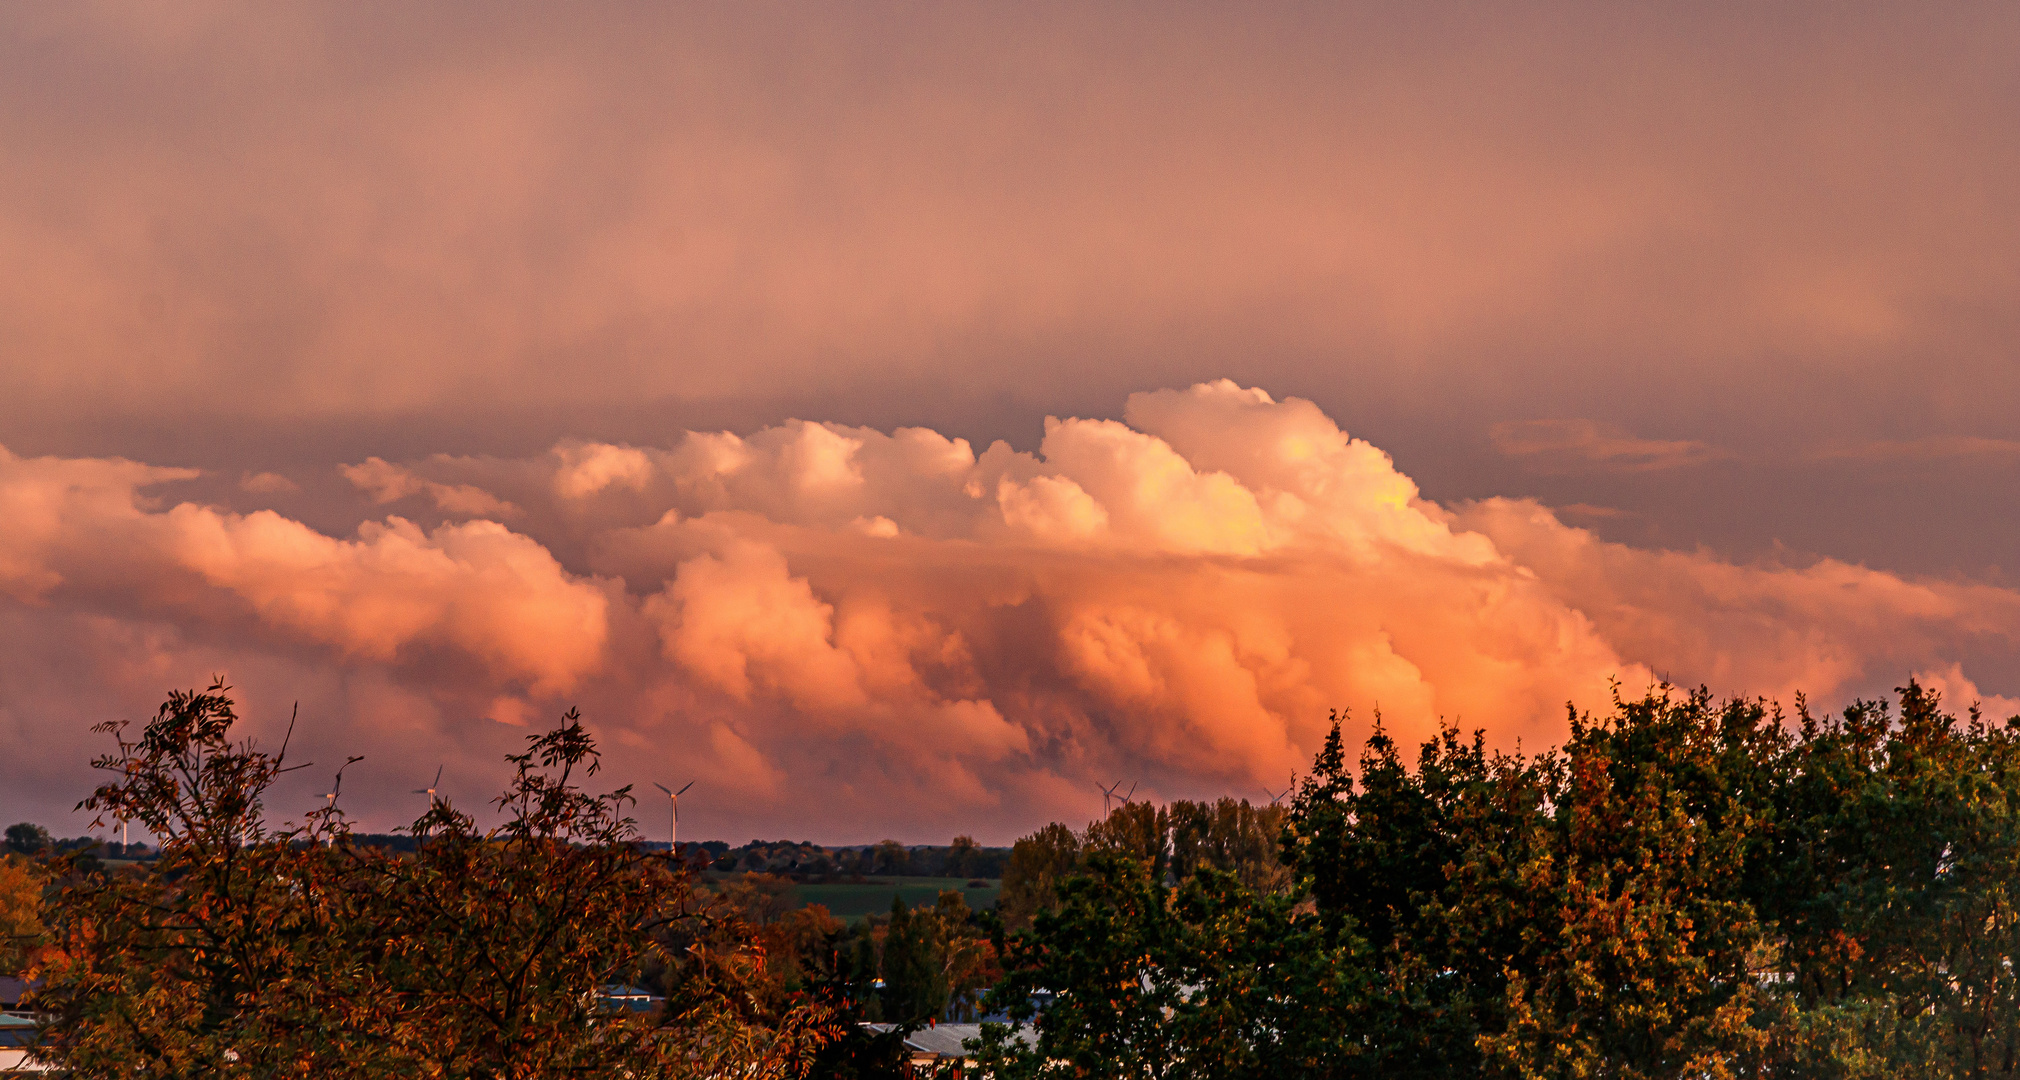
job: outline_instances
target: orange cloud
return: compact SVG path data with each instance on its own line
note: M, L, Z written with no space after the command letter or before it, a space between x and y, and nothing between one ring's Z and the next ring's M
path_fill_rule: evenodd
M407 469L389 463L378 457L371 457L361 464L341 466L339 472L356 487L371 495L375 504L385 505L413 495L426 495L441 511L461 516L509 518L519 514L518 508L468 484L452 485L423 480Z
M1052 418L1036 452L971 445L925 429L876 430L799 420L745 434L685 433L663 448L571 441L546 454L508 460L442 457L355 467L352 479L372 492L474 491L522 510L514 525L453 521L430 530L393 516L338 539L270 511L233 514L187 501L166 507L146 493L191 474L113 460L0 457L0 507L23 525L0 537L0 583L21 610L193 627L227 656L320 650L320 663L405 687L389 699L446 734L531 722L576 701L626 749L614 766L627 780L670 767L706 774L741 821L806 821L805 814L924 827L954 812L1012 828L1072 812L1074 784L1093 774L1139 774L1153 796L1250 789L1307 764L1336 706L1414 740L1449 719L1534 746L1562 736L1564 703L1603 708L1616 680L1631 693L1663 676L1737 693L1840 695L1910 672L2003 707L1964 671L1971 643L2020 639L2020 593L1988 585L1921 581L1829 560L1795 568L1610 544L1530 501L1491 500L1450 508L1428 501L1381 450L1349 435L1313 404L1224 381L1131 396L1123 421Z
M1498 422L1489 429L1494 449L1507 456L1531 460L1541 467L1559 469L1583 467L1610 471L1643 472L1694 466L1731 457L1729 453L1696 440L1654 440L1635 437L1612 425L1581 419L1549 419L1541 420Z
M570 576L539 543L488 521L443 526L428 534L400 517L364 524L353 541L332 538L268 510L241 516L186 502L161 511L143 489L194 475L188 470L152 468L118 460L18 458L0 448L0 506L13 525L0 536L0 588L20 600L54 605L67 597L89 597L118 609L228 623L248 613L258 625L359 658L390 662L414 647L440 646L464 651L498 677L551 693L570 689L601 663L607 599L600 587Z

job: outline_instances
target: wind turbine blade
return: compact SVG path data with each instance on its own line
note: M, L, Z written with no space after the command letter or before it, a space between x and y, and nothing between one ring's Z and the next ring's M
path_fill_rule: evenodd
M439 787L440 780L445 766L438 765L438 773L431 785L430 791Z
M1137 783L1133 783L1128 794L1123 796L1123 799L1126 803L1132 797L1137 787ZM1119 781L1117 786L1119 787Z
M684 792L693 786L694 781L691 781L687 784L678 792L674 793L676 797L679 794Z
M664 785L654 781L652 785L670 796L674 795L673 791Z

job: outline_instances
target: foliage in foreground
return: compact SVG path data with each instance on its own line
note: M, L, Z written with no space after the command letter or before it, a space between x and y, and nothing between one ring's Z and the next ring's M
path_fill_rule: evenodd
M471 817L438 800L412 828L426 839L410 854L351 844L343 814L332 804L299 825L270 826L261 798L287 767L284 755L231 739L236 717L224 686L174 695L136 737L124 724L105 725L118 751L93 763L114 776L83 805L109 818L137 821L162 840L159 858L135 871L109 875L71 872L49 914L53 950L45 950L39 1006L56 1011L43 1049L50 1063L84 1077L479 1077L517 1080L569 1076L690 1077L795 1075L836 1029L834 1010L808 994L768 1002L760 991L764 955L755 935L698 884L691 867L640 849L626 809L629 791L591 796L577 782L597 771L596 747L574 712L510 760L514 779L495 802L506 823L480 832ZM649 966L671 987L665 1010L655 1016L626 1015L599 1004L598 986L634 978Z
M1001 1077L1515 1077L1519 1078L1962 1077L2013 1075L2020 1060L2020 731L1943 713L1935 696L1910 683L1894 716L1885 703L1857 703L1834 721L1786 715L1761 703L1657 691L1600 719L1576 716L1564 747L1532 757L1495 753L1449 729L1422 747L1413 770L1379 727L1351 772L1336 727L1294 800L1280 845L1294 879L1281 889L1258 887L1211 865L1181 874L1157 850L1073 856L1029 930L1007 940L997 998L1036 1038L1023 1046L1003 1027L986 1028L980 1054ZM1055 825L1029 850L1060 851Z

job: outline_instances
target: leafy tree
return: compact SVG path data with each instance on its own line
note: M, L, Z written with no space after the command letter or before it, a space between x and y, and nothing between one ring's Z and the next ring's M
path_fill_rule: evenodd
M1266 894L1285 892L1291 884L1291 875L1278 856L1278 842L1287 818L1287 810L1276 806L1253 806L1245 800L1224 798L1212 803L1178 801L1168 807L1172 875L1183 883L1202 868L1209 867L1235 874L1249 889Z
M1750 832L1756 827L1758 754L1772 754L1780 740L1744 702L1720 710L1701 692L1679 700L1661 694L1618 705L1615 716L1596 723L1573 717L1571 737L1562 753L1534 764L1551 811L1549 845L1528 848L1516 870L1523 930L1543 947L1525 949L1510 969L1499 1030L1483 1030L1478 1042L1493 1072L1525 1078L1607 1074L1627 1078L1720 1077L1747 1071L1765 1044L1765 991L1755 977L1772 959L1773 937L1746 895ZM1469 889L1454 907L1460 924L1495 921L1495 913L1468 910L1483 892Z
M0 972L19 971L43 942L46 931L43 921L43 897L46 876L40 868L27 859L12 854L0 857Z
M1148 803L1127 802L1109 812L1107 817L1088 826L1081 843L1082 858L1090 858L1097 854L1117 855L1141 863L1153 881L1163 882L1171 865L1171 818L1167 808Z
M1232 874L1206 867L1178 889L1155 880L1144 861L1111 853L1097 853L1088 859L1087 873L1066 880L1058 908L1038 913L1034 929L1010 941L1006 976L993 995L1017 1022L1034 1024L1036 1041L1019 1041L1010 1028L988 1024L978 1053L987 1069L1004 1076L1109 1076L1230 1080L1366 1075L1362 969L1351 954L1358 941L1343 948L1325 941L1317 919L1297 917L1291 897L1257 895ZM1032 1000L1044 990L1055 995L1041 1013Z
M986 1026L981 1055L985 1072L1006 1076L1125 1076L1158 1079L1183 1075L1166 1026L1166 1014L1183 1002L1177 969L1165 962L1174 931L1164 890L1139 860L1103 852L1088 859L1088 874L1071 876L1061 883L1058 907L1037 913L1033 931L1011 940L1006 958L1007 977L993 994L1018 1022L1034 1019L1033 995L1044 989L1056 995L1036 1021L1037 1045L1021 1047L1000 1024Z
M33 855L41 853L51 848L52 844L51 836L45 828L39 825L25 822L8 826L5 831L5 844L8 851L24 855Z
M997 1000L1033 1026L1034 1048L991 1028L983 1054L1003 1075L1204 1076L1317 1075L1571 1077L1981 1077L2020 1071L2020 726L1946 715L1933 695L1910 682L1896 720L1885 703L1856 703L1837 720L1790 717L1763 703L1659 689L1596 718L1573 714L1564 746L1532 757L1487 752L1480 736L1444 729L1407 764L1379 721L1352 773L1336 722L1288 813L1280 842L1288 889L1228 874L1218 836L1253 837L1253 825L1219 826L1230 804L1129 808L1080 837L1057 825L1020 845L1029 928L1008 939ZM1026 998L1041 987L1058 995L1041 1013Z
M910 851L906 846L894 840L886 839L878 843L875 847L873 869L868 872L881 875L900 876L909 873L912 868L912 860Z
M1785 942L1778 974L1789 1012L1773 1047L1777 1068L1820 1076L1985 1076L2012 1073L2020 1056L2020 1009L2013 966L2020 957L2020 923L2014 897L2020 886L2020 731L1988 722L1973 708L1964 721L1943 712L1936 696L1912 681L1902 689L1898 722L1884 702L1858 702L1835 721L1816 721L1804 708L1778 793L1774 867L1761 901L1764 912L1778 921Z
M686 865L641 851L625 810L630 793L587 794L575 782L598 771L594 743L574 712L513 757L514 779L495 802L506 823L485 833L447 803L436 803L413 829L427 839L410 855L353 844L339 809L318 810L304 825L269 827L261 800L287 766L284 755L230 739L237 716L222 684L203 692L176 692L136 738L124 723L104 725L118 751L93 763L114 775L83 806L143 823L162 840L160 857L139 873L102 878L69 874L53 922L63 959L43 968L51 983L39 1000L58 1011L46 1052L53 1064L78 1074L134 1076L543 1077L619 1073L635 1076L789 1075L827 1035L829 1012L809 1002L774 1017L758 1013L751 991L763 968L760 950L730 913L709 905ZM599 982L632 976L654 960L670 972L668 1007L656 1018L611 1015L596 1003Z
M1055 822L1016 842L1005 870L998 906L1006 925L1013 929L1027 928L1037 912L1055 904L1059 884L1079 867L1083 841L1072 829Z
M913 918L930 920L935 963L948 990L948 1002L939 1015L948 1019L978 1010L981 1004L980 991L989 988L1000 975L996 951L976 912L969 907L965 895L955 890L942 890L932 906L915 909Z
M948 849L945 857L944 872L950 876L971 877L981 872L983 868L984 854L979 844L970 836L963 835L955 837Z
M935 955L939 945L936 922L930 916L914 914L901 897L894 897L883 952L884 989L882 995L884 1019L901 1024L920 1024L937 1015L947 1007L950 990L947 974Z

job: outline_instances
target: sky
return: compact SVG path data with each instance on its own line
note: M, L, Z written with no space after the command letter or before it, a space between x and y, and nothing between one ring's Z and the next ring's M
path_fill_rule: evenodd
M1261 797L1308 764L1336 709L1355 738L1377 720L1410 742L1453 722L1506 749L1551 746L1568 717L1662 682L1833 710L1917 678L1999 717L2020 711L2020 564L2013 539L2020 442L2020 10L2011 5L1155 4L971 6L231 4L196 2L13 7L0 14L0 815L81 833L102 720L148 718L168 689L229 680L251 733L272 746L300 710L276 814L307 810L346 756L345 809L372 830L411 820L438 764L449 796L475 808L505 780L501 756L575 705L608 751L599 784L697 783L681 814L686 838L1005 842L1049 820L1086 821L1118 778L1150 798Z

